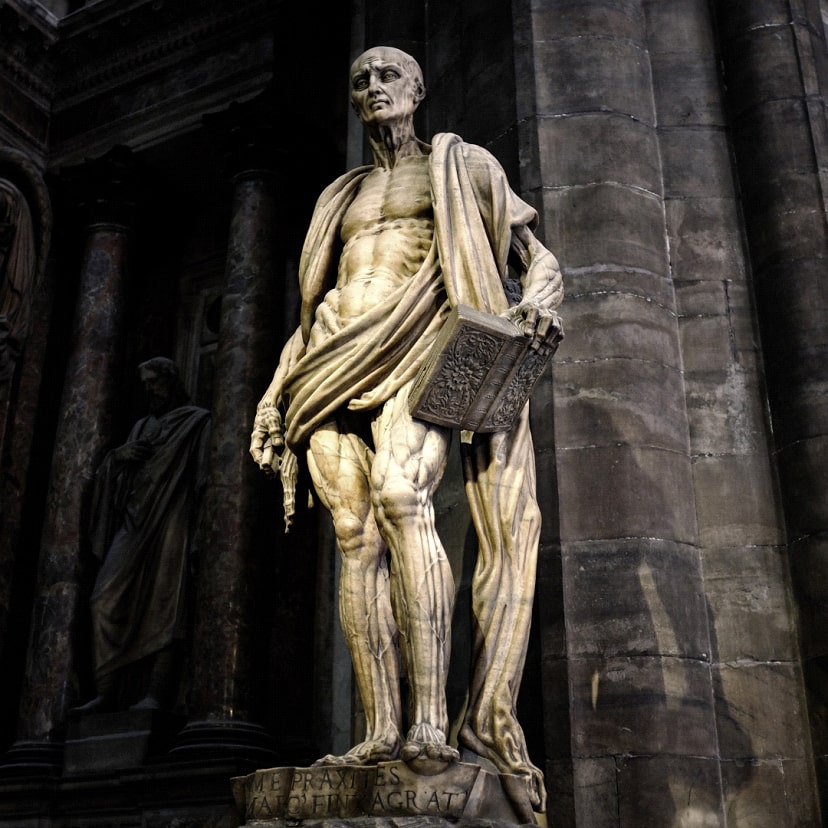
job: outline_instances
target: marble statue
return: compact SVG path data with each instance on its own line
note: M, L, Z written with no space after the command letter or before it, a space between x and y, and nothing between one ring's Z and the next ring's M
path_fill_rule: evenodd
M29 330L34 289L45 268L51 233L52 214L46 186L36 165L23 153L4 146L0 151L0 385L11 380Z
M101 563L91 596L94 665L97 696L77 710L83 713L102 712L118 708L124 695L120 680L126 668L144 660L149 674L143 696L132 709L156 709L169 704L186 629L188 594L199 502L205 481L211 415L207 410L188 404L175 362L159 356L139 364L138 371L147 396L149 414L134 425L125 443L109 452L97 472L92 501L91 541L93 554Z
M412 57L394 48L372 48L357 59L351 67L351 104L367 130L374 162L337 178L319 197L300 260L301 324L283 350L274 378L257 408L250 453L264 471L279 472L288 491L299 459L306 460L318 498L331 512L342 560L340 615L367 721L366 739L342 756L324 756L324 764L365 765L398 758L427 772L460 759L458 749L449 744L446 693L454 587L450 567L435 526L432 498L446 466L452 429L411 418L408 406L409 388L452 307L462 304L513 320L539 349L548 347L562 335L555 309L563 297L557 259L532 235L537 213L511 190L500 164L486 151L451 134L438 134L429 146L414 135L413 116L425 93L420 67ZM528 641L540 523L527 407L511 430L492 434L466 434L463 456L466 490L479 540L479 554L473 581L474 665L459 746L490 760L501 772L521 776L536 811L545 808L545 789L541 771L531 763L514 708ZM506 292L507 263L521 272L522 297L511 307ZM411 696L406 728L400 696L400 657L404 658Z

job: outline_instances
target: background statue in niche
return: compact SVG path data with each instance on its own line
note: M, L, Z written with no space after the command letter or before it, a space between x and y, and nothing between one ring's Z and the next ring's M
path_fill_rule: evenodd
M93 495L91 536L93 553L101 562L91 597L94 666L97 697L76 710L81 713L102 712L117 708L127 696L120 685L127 670L142 662L148 676L143 697L132 705L132 709L152 709L170 705L186 636L191 566L194 556L199 507L205 481L211 415L203 408L189 405L174 361L159 357L141 363L137 369L148 399L149 414L134 425L125 444L110 451L97 473Z
M428 772L459 758L459 751L448 743L449 726L445 694L454 588L450 566L435 528L432 498L446 465L452 430L411 418L408 391L451 308L461 304L512 319L538 348L550 348L562 333L555 310L563 296L557 259L533 237L537 213L513 193L499 164L488 152L451 134L437 135L430 146L414 136L413 113L425 95L420 67L412 57L394 48L375 48L358 57L351 69L351 103L367 131L375 162L345 174L319 196L300 263L301 325L284 348L275 376L258 407L251 443L252 457L266 471L279 471L289 491L299 457L306 458L317 495L332 514L342 562L340 614L367 720L367 738L344 755L323 757L324 764L367 764L399 758ZM530 760L514 709L528 641L540 523L527 407L509 432L470 435L462 448L466 489L480 545L473 582L474 664L459 747L492 761L501 772L519 776L536 811L546 807L542 773ZM404 728L400 688L400 652L406 663L410 692L410 719ZM522 296L511 305L506 288L509 261L521 272Z
M48 192L39 169L27 155L12 148L0 147L0 445L3 441L9 402L9 388L29 332L34 290L45 269L51 236L52 214Z

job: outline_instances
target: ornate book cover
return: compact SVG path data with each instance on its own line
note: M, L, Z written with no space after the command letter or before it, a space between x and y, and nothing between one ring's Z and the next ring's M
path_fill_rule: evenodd
M508 430L523 407L555 348L550 348L543 353L530 349L531 337L523 335L513 323L502 317L478 311L461 304L452 310L434 344L412 387L409 397L409 410L413 417L437 424L478 432L490 432Z

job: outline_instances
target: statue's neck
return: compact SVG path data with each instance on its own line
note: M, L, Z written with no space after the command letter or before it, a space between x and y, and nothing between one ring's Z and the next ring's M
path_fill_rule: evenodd
M375 166L389 169L393 168L400 158L424 154L422 146L415 135L411 118L407 118L403 121L373 126L368 130L368 136L373 154Z

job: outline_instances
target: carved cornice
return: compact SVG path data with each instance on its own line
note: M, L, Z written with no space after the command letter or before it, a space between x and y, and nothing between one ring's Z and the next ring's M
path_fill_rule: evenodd
M269 28L281 3L267 0L100 0L60 19L33 0L0 0L0 72L42 107L59 109L112 88L125 81L174 64L192 55L215 48L217 42L226 42L234 36Z
M49 12L30 0L7 0L0 8L0 73L18 88L26 93L43 109L49 109L54 91L53 47L57 40L57 19Z
M84 10L89 13L101 6L97 23L78 17L81 13L69 16L61 27L61 35L55 51L59 69L55 108L69 106L137 77L162 69L231 40L233 35L268 28L273 20L276 4L271 0L201 0L134 0L118 4L103 2Z

